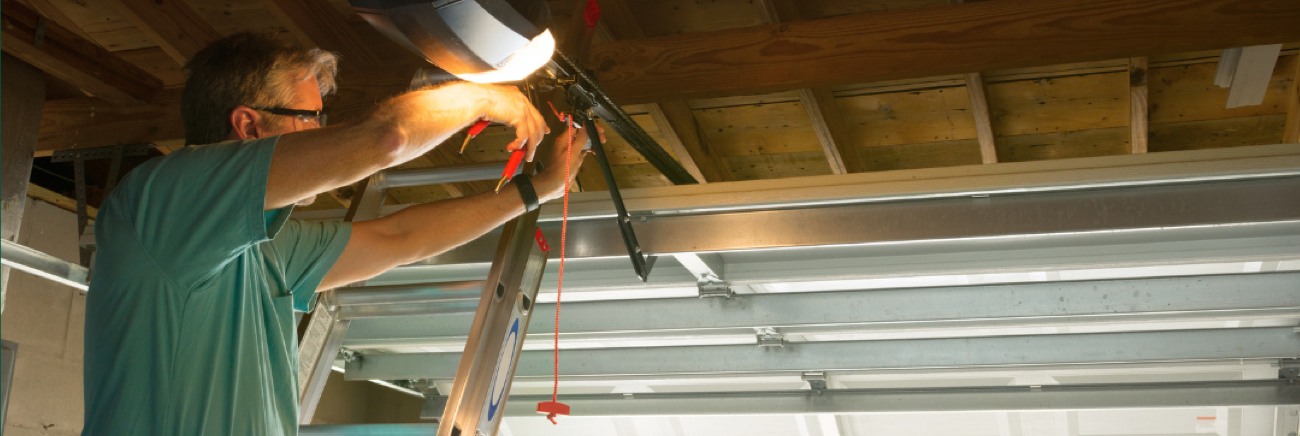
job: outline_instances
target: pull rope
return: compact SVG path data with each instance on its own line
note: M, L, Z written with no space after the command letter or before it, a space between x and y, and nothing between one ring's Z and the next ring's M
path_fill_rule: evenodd
M560 307L566 260L567 234L571 177L572 146L574 141L574 133L572 129L568 129L566 148L565 175L562 215L560 255L560 264L558 274L556 301L555 305L554 344L554 377L552 402L556 402L558 397L558 376L559 366L558 362L559 352L558 344L560 323ZM572 115L566 114L562 119L567 123L572 123Z
M560 262L556 295L553 352L554 373L552 398L550 402L540 402L536 410L540 413L545 413L548 420L553 424L558 424L555 418L559 414L568 415L570 410L568 405L558 402L559 347L560 309L564 275L566 263L567 229L572 169L572 147L574 140L574 128L567 129L564 189L560 247ZM567 126L572 126L574 121L572 114L562 114L551 105L552 112Z

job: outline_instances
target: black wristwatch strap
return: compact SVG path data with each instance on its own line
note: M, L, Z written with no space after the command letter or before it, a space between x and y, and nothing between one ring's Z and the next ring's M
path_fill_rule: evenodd
M531 212L537 210L540 205L538 196L529 176L521 173L515 176L511 182L515 184L524 203L526 208L526 212Z

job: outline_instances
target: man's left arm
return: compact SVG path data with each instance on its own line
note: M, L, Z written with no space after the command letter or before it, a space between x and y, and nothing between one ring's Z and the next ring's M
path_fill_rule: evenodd
M470 196L414 206L375 220L354 223L350 238L338 260L326 275L317 291L325 290L374 277L394 267L415 262L447 251L476 239L525 212L525 205L515 183L510 183L499 192L485 192ZM532 178L540 202L545 202L563 195L565 180L565 148L557 139L548 156L545 169ZM582 150L588 142L586 131L575 129L559 138L572 134L574 138L570 176L575 176L585 154Z

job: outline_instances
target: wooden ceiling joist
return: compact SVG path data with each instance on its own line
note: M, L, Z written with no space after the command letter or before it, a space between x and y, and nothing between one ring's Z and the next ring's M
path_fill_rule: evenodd
M1149 111L1148 104L1148 87L1147 80L1149 65L1149 61L1147 57L1130 58L1128 77L1129 77L1130 143L1131 154L1141 154L1147 152L1149 135L1148 124Z
M350 23L333 8L318 1L300 0L264 0L266 6L287 29L304 45L314 46L340 53L346 63L358 65L382 65L393 60L384 60L379 58L371 47L353 31Z
M1295 66L1287 98L1287 112L1282 143L1300 143L1300 55L1297 56L1293 62Z
M133 23L153 41L179 65L183 65L201 49L221 38L222 34L202 19L195 11L182 1L126 0L110 0L111 4L125 17Z
M995 136L993 130L987 98L985 82L982 73L968 73L963 76L971 102L971 110L980 150L982 164L990 164L998 162Z
M995 0L950 6L888 11L709 32L610 42L593 46L590 61L606 91L623 105L673 99L747 94L799 88L897 79L1164 54L1300 40L1300 2L1256 0L1048 0L1030 2Z
M51 3L50 0L18 0L18 2L28 7L40 15L52 21L83 39L92 40L92 38L69 17Z
M142 102L149 102L162 87L161 81L99 46L57 23L43 17L35 11L16 1L4 0L0 5L0 15L3 21L3 36L0 41L4 51L34 66L53 77L60 79L91 95L109 99Z

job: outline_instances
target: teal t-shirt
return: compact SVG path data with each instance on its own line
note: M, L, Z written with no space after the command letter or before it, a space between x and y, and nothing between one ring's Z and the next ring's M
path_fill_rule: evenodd
M227 142L188 148L141 165L120 182L100 210L95 226L97 250L87 297L85 332L85 435L296 435L298 408L297 346L293 310L308 311L316 288L341 253L351 233L349 224L288 221L288 209L264 213L267 177L277 137L258 140Z

